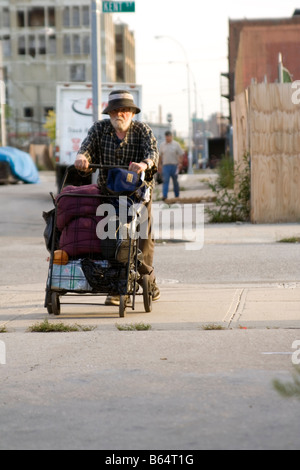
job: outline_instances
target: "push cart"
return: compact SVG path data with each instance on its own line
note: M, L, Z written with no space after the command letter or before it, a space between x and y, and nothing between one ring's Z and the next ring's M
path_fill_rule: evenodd
M64 186L69 172L75 168L73 164L66 171L59 194L55 197L51 194L54 206L51 211L43 214L46 224L44 236L50 257L44 305L49 314L60 315L61 311L60 298L67 295L78 296L104 296L119 297L119 317L124 317L128 306L135 310L136 295L142 295L145 312L152 312L152 286L148 275L141 276L138 271L143 255L139 248L139 237L137 232L138 220L143 203L137 201L136 193L124 194L109 193L95 184L83 186ZM114 167L102 166L100 167L108 171ZM100 165L89 165L96 170Z

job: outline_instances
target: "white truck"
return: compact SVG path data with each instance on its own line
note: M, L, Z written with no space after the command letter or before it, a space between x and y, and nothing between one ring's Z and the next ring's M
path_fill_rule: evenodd
M55 151L56 167L56 178L59 189L64 176L66 168L74 163L82 141L87 135L89 129L93 123L92 83L58 83L56 94L56 147ZM108 102L108 96L111 91L119 89L126 89L131 93L137 106L142 107L142 89L141 85L122 83L106 83L102 85L102 109L105 108ZM70 173L70 180L80 179L77 172ZM137 114L134 119L141 120L141 114ZM109 118L106 114L102 118ZM87 178L84 184L88 184Z

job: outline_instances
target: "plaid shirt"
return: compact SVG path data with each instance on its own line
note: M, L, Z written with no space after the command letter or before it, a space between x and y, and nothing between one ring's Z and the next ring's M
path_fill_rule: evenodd
M153 176L157 171L159 156L156 140L151 129L147 124L137 121L132 121L125 138L120 142L112 125L109 119L105 119L97 122L90 128L87 136L82 143L78 154L83 154L88 159L90 163L97 164L129 167L131 162L139 163L145 160L152 160L153 166L150 171L147 169L145 180L152 189L154 185ZM98 184L100 187L106 184L108 170L99 168L99 173Z

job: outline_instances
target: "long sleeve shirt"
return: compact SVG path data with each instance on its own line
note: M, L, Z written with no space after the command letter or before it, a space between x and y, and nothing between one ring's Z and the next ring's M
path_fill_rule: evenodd
M153 175L157 172L159 157L156 139L151 129L147 124L137 121L132 121L124 139L120 141L109 119L105 119L100 121L95 122L89 131L87 136L82 143L80 148L78 154L82 154L93 164L112 165L116 167L120 166L124 166L128 168L131 162L139 163L145 160L151 160L153 163L153 167L147 171L145 180L152 189L154 185ZM107 178L107 170L99 168L98 186L105 185Z

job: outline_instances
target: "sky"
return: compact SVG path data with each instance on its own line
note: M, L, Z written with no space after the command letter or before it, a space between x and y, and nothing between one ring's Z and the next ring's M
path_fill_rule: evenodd
M142 99L143 120L156 123L161 119L166 124L168 114L173 115L172 127L182 138L188 135L189 117L195 114L199 118L208 119L213 113L220 112L226 115L228 111L226 101L220 98L220 74L228 71L228 19L241 19L291 17L295 9L300 7L294 0L225 0L144 0L135 0L135 13L114 13L114 22L125 22L134 33L136 45L136 83L142 85L143 92Z

